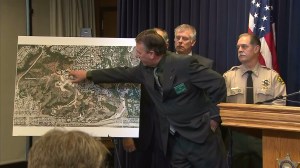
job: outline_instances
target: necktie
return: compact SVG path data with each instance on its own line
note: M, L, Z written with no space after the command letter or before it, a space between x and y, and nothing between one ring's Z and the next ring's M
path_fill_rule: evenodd
M159 91L161 95L163 94L162 87L159 77L158 72L157 74L158 67L155 67L153 71L154 79L155 77L155 82L158 87Z
M157 70L158 72L158 67L155 67L153 72L154 74L153 73L155 80L156 84L160 87L161 87L161 85L158 73Z
M162 77L158 77L161 75L161 71L159 76L158 72L158 67L155 67L153 71L153 75L155 79L155 82L158 87L160 94L163 95L163 93L162 86L160 81L162 80L160 78ZM172 125L170 123L170 128L169 132L173 135L175 135L176 131Z
M254 72L250 71L245 72L248 74L247 82L246 91L246 104L252 104L254 103L253 96L253 86L252 73Z

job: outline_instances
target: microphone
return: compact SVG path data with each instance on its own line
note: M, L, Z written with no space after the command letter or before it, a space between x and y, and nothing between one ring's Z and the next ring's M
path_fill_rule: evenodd
M261 104L268 103L272 102L276 100L285 98L299 94L300 94L300 89L299 91L289 94L288 94L284 96L280 95L282 96L278 96L274 98L259 102L254 103L256 104Z

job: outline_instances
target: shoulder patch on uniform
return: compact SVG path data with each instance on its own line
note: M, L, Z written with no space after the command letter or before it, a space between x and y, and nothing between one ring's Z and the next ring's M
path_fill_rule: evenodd
M276 82L277 80L280 84L284 85L285 83L282 78L278 75L276 77Z

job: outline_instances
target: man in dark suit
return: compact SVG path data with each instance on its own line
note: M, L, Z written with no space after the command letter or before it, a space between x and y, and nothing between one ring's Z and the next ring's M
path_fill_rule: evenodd
M159 121L155 107L146 90L142 84L141 91L141 98L140 121L139 134L139 138L122 138L123 143L123 147L125 151L129 152L127 161L129 168L141 168L139 167L148 168L169 168L169 163L163 152L161 139L160 132ZM164 29L158 28L153 28L157 33L163 37L168 48L169 43L168 33Z
M175 36L174 41L175 49L177 54L187 55L191 55L195 57L199 62L200 63L210 68L214 67L213 66L213 60L207 58L199 55L192 52L192 49L196 42L196 30L193 26L186 24L182 24L178 26L177 26L174 31Z
M226 96L226 88L224 79L221 75L201 64L193 57L183 57L173 53L167 52L166 46L163 38L152 29L141 32L136 38L136 53L141 62L138 66L130 68L126 67L87 71L80 70L74 71L70 71L70 75L74 76L74 83L79 82L86 79L91 80L95 83L116 83L125 82L140 83L144 85L159 114L162 143L164 151L169 157L173 167L193 167L197 168L201 167L218 168L226 167L225 158L224 145L222 141L219 128L212 124L212 121L220 123L219 109L216 104L222 101Z

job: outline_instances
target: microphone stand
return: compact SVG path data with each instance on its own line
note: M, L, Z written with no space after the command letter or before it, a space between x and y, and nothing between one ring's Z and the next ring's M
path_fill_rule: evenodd
M256 104L263 104L272 102L276 100L285 98L296 95L300 94L300 89L299 91L289 94L288 94L284 96L278 96L274 98L259 102L254 103Z

